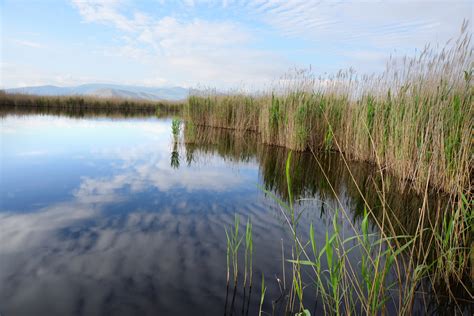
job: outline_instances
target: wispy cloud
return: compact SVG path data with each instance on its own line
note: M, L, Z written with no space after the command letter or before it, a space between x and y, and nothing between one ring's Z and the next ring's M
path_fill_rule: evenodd
M404 1L346 1L332 2L297 0L263 0L221 1L217 0L171 1L161 0L138 2L126 0L70 0L72 5L68 5L64 10L73 10L81 23L88 23L87 27L78 27L76 19L69 22L75 43L83 41L85 48L76 53L67 39L62 38L54 43L57 56L53 64L39 62L45 55L22 47L39 48L50 38L61 38L55 34L28 35L20 30L11 30L18 42L8 41L5 61L27 69L37 68L37 71L4 71L3 80L16 87L28 81L44 85L60 82L57 77L64 71L73 78L64 81L70 84L80 78L96 78L90 80L134 84L156 83L168 85L234 87L245 84L246 88L266 86L291 68L312 66L320 72L331 72L350 67L364 73L383 70L387 58L391 55L398 57L413 53L427 44L442 45L449 39L457 36L463 19L472 19L473 1L456 0L435 2L422 0ZM59 5L47 9L54 11ZM66 52L59 55L58 48ZM41 23L48 23L45 17ZM45 4L38 7L45 9Z
M208 20L200 18L183 19L172 16L153 18L142 12L136 11L128 15L122 12L124 4L117 1L110 1L102 2L73 0L74 4L78 9L85 22L104 23L124 32L122 46L107 48L107 54L124 56L146 62L156 69L160 76L178 77L182 85L192 85L196 83L208 84L218 82L231 85L242 83L257 83L267 82L277 76L288 67L288 61L269 50L251 48L255 38L255 34L242 24L234 21L218 20Z
M256 47L268 33L260 31L264 25L273 29L277 36L302 40L313 49L314 53L335 54L344 62L339 65L345 68L349 62L367 67L368 58L377 56L373 63L378 67L382 64L380 54L387 56L396 48L403 52L416 47L422 47L428 42L444 41L455 34L463 15L463 9L469 8L469 3L460 1L448 6L444 3L427 3L423 1L407 1L331 2L327 3L299 0L255 0L242 2L224 1L183 1L175 7L181 7L184 13L169 12L162 17L153 17L138 10L119 0L97 1L72 0L85 22L106 24L124 32L126 40L120 46L108 49L115 54L147 62L162 76L171 76L189 84L197 82L205 84L226 83L233 85L245 82L267 82L277 77L295 63L288 55L296 54L296 47L288 47L278 52ZM193 16L197 6L218 12L235 12L246 18L232 17L207 19ZM296 61L296 65L305 65L306 61ZM348 55L347 50L355 51Z
M448 36L453 36L460 26L463 18L472 18L472 1L453 1L448 6L447 2L417 1L362 1L324 2L297 0L271 0L248 1L247 7L248 11L286 35L300 37L310 40L328 40L343 43L348 41L357 43L369 41L384 45L405 44L424 44Z
M19 45L28 47L33 48L39 48L43 47L43 45L39 43L31 41L16 39L14 39L13 42Z
M122 30L126 31L130 31L134 30L137 26L134 21L127 18L118 12L118 7L123 3L118 0L107 0L103 1L91 0L72 0L73 3L79 11L85 22L97 22L105 24L110 24Z

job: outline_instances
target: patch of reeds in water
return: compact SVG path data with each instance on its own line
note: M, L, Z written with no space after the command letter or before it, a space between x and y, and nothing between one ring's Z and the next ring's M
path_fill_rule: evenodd
M449 192L462 192L466 194L471 192L470 176L472 172L473 84L473 52L468 24L464 23L460 38L447 44L443 50L437 51L428 47L416 57L390 61L385 72L380 75L358 77L351 71L342 71L331 77L317 78L308 71L298 71L283 78L271 91L257 95L233 94L221 94L201 92L189 97L185 112L187 120L193 124L259 132L259 138L264 143L282 146L295 150L321 149L342 151L349 158L377 163L395 173L399 178L410 182L421 192L428 181L432 187Z
M168 115L179 114L183 108L183 102L167 101L157 101L114 98L103 98L88 96L42 96L23 94L10 94L0 90L0 114L16 113L25 114L42 114L65 115L76 117L80 117L90 115L101 115L112 116L116 115L125 116L147 116L156 115L161 116Z
M290 201L286 203L274 195L274 199L282 206L281 211L291 232L294 243L291 257L286 260L292 264L292 286L287 296L289 302L287 311L301 315L310 315L310 311L303 305L303 297L308 285L312 285L311 295L315 294L323 304L324 314L331 315L356 314L375 315L388 313L388 305L398 315L412 314L416 297L425 295L423 284L433 288L441 282L446 291L436 295L445 296L455 304L449 312L462 314L469 310L469 305L459 306L458 299L473 302L472 286L465 274L470 258L469 240L473 222L472 211L468 210L469 203L465 197L455 208L454 217L444 213L441 226L438 221L430 222L426 203L419 210L419 216L415 230L401 234L394 229L394 219L388 215L383 192L378 193L384 209L380 219L367 202L364 207L364 215L359 227L350 221L349 224L355 235L346 238L341 232L338 221L339 211L346 219L349 214L337 197L339 204L334 211L332 231L326 230L325 244L316 243L313 225L310 226L309 240L304 240L297 232L296 227L298 222L292 202L290 164L291 152L285 166ZM306 285L302 280L302 267L308 267L314 281ZM452 284L461 285L467 298L454 297ZM377 227L377 233L369 233L369 220ZM361 257L357 263L351 258L354 252ZM454 233L455 229L463 229Z
M363 214L361 228L352 225L357 238L348 240L338 233L337 220L324 245L316 245L313 240L305 241L295 233L296 220L291 193L293 181L286 184L281 179L286 169L286 179L299 169L268 156L268 166L273 161L269 179L273 179L273 187L282 192L287 188L286 201L280 201L290 229L295 242L290 260L292 269L292 286L288 298L291 312L307 313L302 299L305 286L301 278L302 266L314 271L314 284L328 314L372 314L385 313L389 299L399 315L411 314L415 297L421 295L420 286L436 292L437 301L444 297L453 307L450 312L464 312L458 303L460 288L461 300L474 301L472 284L473 266L472 230L473 224L472 200L473 148L473 51L468 23L464 23L460 37L440 51L427 48L416 57L390 61L386 71L380 75L358 77L352 71L342 72L328 78L315 78L309 71L299 71L282 79L275 89L259 95L198 93L189 97L185 113L190 129L189 138L199 138L197 128L201 125L233 129L242 135L242 131L257 131L258 142L286 147L297 151L311 151L320 168L327 193L337 200L339 195L315 152L322 150L342 152L343 169L353 183L352 187L360 202L358 212ZM414 189L421 198L421 205L399 204L399 209L393 209L389 192L394 190L393 179L401 190ZM367 190L364 184L356 181L357 170L351 166L350 159L370 162L376 174L371 180L376 190ZM352 250L367 256L357 265L348 260ZM368 219L379 229L380 235L370 237L367 232ZM340 201L337 210L349 219L349 214ZM441 204L430 199L430 195L446 196ZM397 177L387 177L387 169ZM323 260L328 269L321 271ZM395 277L390 281L388 271ZM340 173L337 167L330 172ZM312 173L308 168L302 174ZM356 246L348 248L350 242Z
M244 262L243 295L241 314L244 315L249 315L249 310L252 290L253 276L253 241L252 224L249 217L245 227L245 233L241 235L239 232L240 222L240 218L238 214L235 214L233 227L225 227L225 231L227 243L226 262L227 266L226 283L226 294L225 311L224 313L226 316L229 308L231 316L234 312L235 298L237 292L239 275L239 250L242 244L244 245ZM231 269L232 267L233 291L231 302L229 307L229 292L231 277ZM261 305L263 302L263 295L261 299ZM248 286L248 296L247 293L247 284ZM263 294L264 296L264 291L262 287Z
M191 125L191 131L186 123L183 134L186 153L191 164L202 156L217 154L227 160L243 162L252 160L258 162L262 179L262 189L280 205L283 222L287 223L290 230L290 236L294 241L290 255L285 257L289 264L291 273L289 287L284 286L287 302L287 311L294 313L308 313L308 306L303 305L304 297L316 295L318 301L323 302L325 314L373 314L395 312L400 315L412 313L416 301L436 300L446 313L466 312L466 302L473 301L474 290L470 281L473 216L468 196L462 195L459 200L455 196L445 195L425 189L423 193L393 185L399 180L383 171L381 167L346 160L342 154L321 152L293 152L288 160L289 149L262 144L256 133L236 133L230 130ZM313 226L309 227L309 238L305 239L296 231L301 214L298 204L315 197L321 201L321 213L333 214L333 227L326 232L327 236L324 244L317 243ZM339 216L346 219L354 233L347 239L339 228ZM348 195L354 203L349 205L339 197ZM304 276L311 272L313 282L308 284ZM285 280L284 262L281 279ZM372 233L369 227L375 228L376 233ZM354 256L359 257L359 261L353 261Z

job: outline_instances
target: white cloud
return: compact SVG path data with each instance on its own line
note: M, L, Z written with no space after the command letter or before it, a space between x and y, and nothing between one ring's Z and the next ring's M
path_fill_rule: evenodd
M249 1L248 11L260 17L267 23L289 36L298 36L310 40L329 40L328 45L335 42L346 44L343 42L364 43L368 40L374 44L392 47L407 44L423 45L429 42L444 41L457 34L463 20L472 18L473 3L469 1L436 2L430 1L354 1L332 2L318 2L299 0L276 0L268 1Z
M131 31L135 30L140 23L140 19L136 21L135 20L131 20L122 15L117 11L118 7L122 4L120 0L104 0L100 1L94 0L72 0L73 3L79 11L81 15L86 22L96 22L105 24L109 24L113 25L119 29L126 31Z
M182 6L184 13L178 16L163 16L158 18L133 10L120 0L99 1L89 0L72 0L85 21L110 25L125 33L126 40L118 47L109 48L114 54L148 63L161 78L172 78L184 85L202 84L235 86L243 83L261 85L278 77L294 64L281 54L267 50L253 48L252 45L264 36L257 28L244 25L244 23L226 20L207 20L189 17L189 11L200 5L213 9L219 8L239 13L248 18L269 25L281 35L306 41L311 44L315 53L334 53L343 61L339 67L349 67L352 63L367 70L382 69L386 58L396 49L402 54L413 53L413 48L421 48L427 43L444 42L457 34L463 18L471 18L472 6L471 2L457 1L453 3L420 1L318 2L302 0L258 0L245 2L215 1L182 1L178 6ZM289 47L285 49L291 56L293 48ZM315 60L316 65L324 61ZM126 14L126 9L132 13Z
M125 4L115 1L102 2L73 0L74 4L85 21L110 25L123 32L122 42L119 47L111 47L105 50L105 54L130 58L149 64L161 78L173 78L182 85L189 86L197 83L208 84L216 84L232 86L244 82L258 85L273 79L287 69L289 62L270 51L250 48L256 37L251 30L236 22L218 20L211 21L198 18L188 19L181 19L171 16L166 16L159 18L153 18L143 13L136 11L129 15L122 13ZM195 5L190 3L184 3L188 5Z
M16 39L14 39L13 42L19 45L28 47L33 48L41 48L44 46L41 44L36 42L24 40Z
M303 40L316 56L321 56L323 60L315 58L312 64L331 72L351 67L362 73L378 72L384 69L390 55L397 56L413 55L427 44L443 46L448 40L458 37L463 19L472 20L473 8L473 1L427 1L423 0L407 1L354 1L322 2L299 0L257 0L248 2L246 8L251 16L261 20L288 38ZM333 66L328 67L327 60L336 59Z
M84 22L103 25L115 30L112 40L104 42L103 46L93 46L82 73L103 72L102 76L77 75L77 68L67 72L72 74L63 76L57 72L72 68L70 64L53 73L50 66L43 69L13 69L11 73L2 69L2 80L14 85L49 84L69 85L92 81L113 81L121 65L125 65L129 84L159 84L193 86L200 83L204 86L231 87L245 85L260 87L278 78L290 68L312 65L318 70L331 72L352 66L363 72L382 70L389 55L410 55L428 43L442 44L458 34L461 23L464 18L472 19L473 1L358 1L326 2L299 0L270 0L220 1L216 0L172 1L161 8L165 1L137 5L129 0L70 0ZM44 47L39 42L15 40L17 45L34 48ZM105 61L103 66L89 71L94 59ZM142 8L150 5L157 10L146 10ZM32 68L23 61L23 68Z

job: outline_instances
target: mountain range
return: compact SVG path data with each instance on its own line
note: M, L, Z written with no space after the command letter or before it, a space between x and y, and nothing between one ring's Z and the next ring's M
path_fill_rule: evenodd
M5 91L9 93L17 93L48 96L59 96L78 95L104 97L112 97L132 99L159 100L180 100L186 98L188 94L188 89L181 87L150 87L110 84L95 84L86 84L69 87L63 87L50 85L26 87L6 89Z

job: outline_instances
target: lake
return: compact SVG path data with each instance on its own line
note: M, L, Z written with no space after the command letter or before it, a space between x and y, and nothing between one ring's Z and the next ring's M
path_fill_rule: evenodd
M0 315L187 315L258 314L262 273L267 287L263 308L268 313L283 314L287 303L284 298L290 286L291 264L281 259L290 257L292 241L284 211L275 198L289 202L285 170L287 149L259 144L251 134L236 135L224 130L201 130L191 142L183 129L179 138L171 134L171 119L150 117L126 118L89 117L81 118L46 115L6 115L1 118L0 215ZM337 220L345 238L354 235L353 226L359 227L363 216L364 203L358 192L362 189L372 204L378 203L371 189L378 182L375 166L350 162L352 175L337 154L306 153L292 153L292 191L300 218L297 231L304 238L308 237L309 225L313 223L317 244L324 244L326 231L332 231L335 209L339 210ZM253 226L253 286L250 294L242 289L243 247L239 253L239 286L226 288L226 228L231 228L237 213L242 233L249 218ZM410 192L401 193L394 187L389 199L404 226L416 225L409 217L420 201ZM304 303L314 316L322 312L322 305L314 299L314 290L307 288ZM361 256L356 253L350 258L356 265ZM422 314L423 306L416 304L415 310Z

